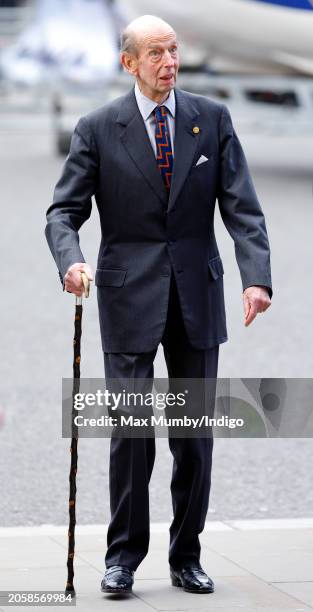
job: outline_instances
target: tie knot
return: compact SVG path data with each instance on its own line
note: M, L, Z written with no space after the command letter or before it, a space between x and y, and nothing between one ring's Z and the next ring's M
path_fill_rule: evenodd
M155 109L155 113L157 121L163 121L165 120L167 111L166 106L162 105L163 106L157 106Z

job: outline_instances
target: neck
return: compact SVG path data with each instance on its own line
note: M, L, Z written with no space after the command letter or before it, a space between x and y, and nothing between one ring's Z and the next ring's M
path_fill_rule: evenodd
M157 101L158 105L161 105L168 99L170 92L169 90L166 94L163 94L157 95L150 99L153 99L156 103Z

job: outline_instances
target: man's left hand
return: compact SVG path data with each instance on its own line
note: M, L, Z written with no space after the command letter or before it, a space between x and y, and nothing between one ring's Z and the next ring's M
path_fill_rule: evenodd
M245 318L244 324L247 326L253 321L258 313L265 312L271 304L271 300L267 288L262 286L252 286L247 288L246 288L243 294L243 298Z

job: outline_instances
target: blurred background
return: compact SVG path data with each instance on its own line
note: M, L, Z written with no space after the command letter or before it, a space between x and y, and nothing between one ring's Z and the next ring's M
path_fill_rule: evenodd
M0 170L2 205L1 242L3 248L0 377L0 525L67 524L69 441L61 438L61 379L72 375L74 297L62 292L57 272L44 237L45 216L70 143L71 133L79 117L129 90L133 81L119 68L119 32L133 17L152 12L168 21L177 31L181 47L181 68L178 87L221 101L229 108L249 163L255 184L265 215L271 245L274 296L271 308L246 329L243 324L242 289L231 240L216 211L216 231L225 270L225 291L229 341L220 348L219 377L271 377L310 378L313 370L312 209L313 110L313 2L306 0L197 0L191 3L132 0L0 0ZM312 440L304 436L299 439L215 439L211 497L208 520L311 516L313 499L312 472ZM77 521L81 523L107 523L109 519L108 477L109 440L85 439L79 442ZM102 377L103 367L95 287L84 305L82 356L82 377ZM170 521L172 514L169 489L172 461L165 439L157 440L157 459L151 483L151 521ZM100 235L96 205L91 218L81 231L81 244L86 260L95 268ZM155 376L167 376L161 348L155 363Z

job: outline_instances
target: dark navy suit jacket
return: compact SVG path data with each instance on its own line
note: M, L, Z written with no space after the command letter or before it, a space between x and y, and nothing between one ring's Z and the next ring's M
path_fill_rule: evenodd
M62 280L69 266L84 259L79 244L78 230L91 214L91 198L94 194L100 217L102 235L95 278L103 349L108 352L149 352L160 343L166 321L171 269L175 275L185 327L191 344L198 349L207 349L227 340L223 286L223 268L214 233L214 208L217 200L226 227L234 240L236 257L241 275L243 289L252 285L267 285L271 296L270 252L264 217L254 189L242 148L233 127L227 107L205 98L176 88L175 160L169 201L160 174L149 138L132 89L129 93L80 119L73 134L70 151L55 190L53 202L47 212L46 236ZM209 160L195 165L202 154Z

